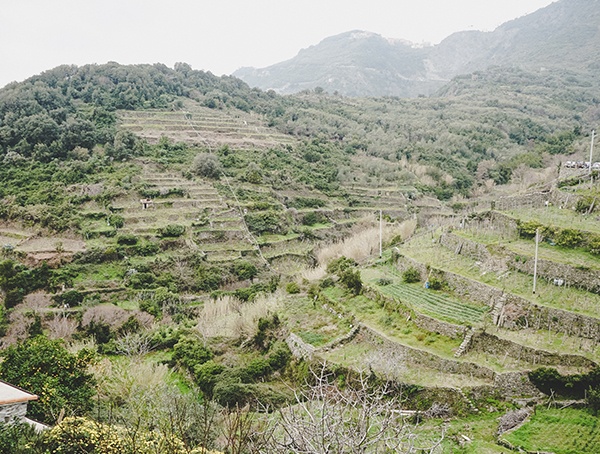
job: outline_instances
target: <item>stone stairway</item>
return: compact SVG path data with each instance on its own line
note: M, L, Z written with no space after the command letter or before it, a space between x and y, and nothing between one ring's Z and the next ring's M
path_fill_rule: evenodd
M491 314L494 325L501 326L503 321L504 308L506 301L506 296L504 293L502 296L493 302Z
M470 409L473 413L479 413L479 409L475 406L472 400L465 394L461 388L455 388L457 392L461 395L467 403Z
M474 328L471 327L467 332L461 344L457 350L454 355L455 357L459 357L463 355L469 347L471 343L472 338L475 332Z

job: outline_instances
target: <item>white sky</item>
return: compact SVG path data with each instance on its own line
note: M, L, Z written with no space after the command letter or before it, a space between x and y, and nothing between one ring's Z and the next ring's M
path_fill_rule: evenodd
M14 80L20 81L61 64L105 63L112 60L123 64L160 62L172 67L175 62L187 62L195 69L209 70L217 75L228 74L243 66L263 67L294 57L300 49L316 44L326 37L356 29L374 32L390 38L401 38L418 43L425 42L436 44L453 32L465 30L491 31L504 22L525 15L550 4L552 0L254 0L0 0L0 87Z

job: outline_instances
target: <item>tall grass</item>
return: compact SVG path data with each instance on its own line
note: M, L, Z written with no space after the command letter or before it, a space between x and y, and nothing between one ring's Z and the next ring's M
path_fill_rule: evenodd
M339 242L327 246L319 250L316 255L320 265L325 265L333 260L343 256L353 259L358 262L363 261L368 258L377 255L379 251L379 226L376 221L347 238ZM383 226L382 233L382 239L384 244L388 243L394 238L399 237L404 240L412 236L416 228L416 220L409 220L398 224L387 224Z
M273 294L260 295L252 302L242 302L236 298L229 296L224 296L216 300L205 303L199 316L199 321L195 328L205 338L210 338L220 336L231 338L249 338L256 334L259 319L273 315L280 306L282 296L278 293Z

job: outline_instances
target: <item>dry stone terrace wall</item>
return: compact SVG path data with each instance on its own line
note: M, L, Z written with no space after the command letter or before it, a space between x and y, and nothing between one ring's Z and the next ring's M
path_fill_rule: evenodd
M525 361L531 364L535 367L539 365L548 366L566 366L590 369L596 366L594 362L584 357L576 355L563 355L549 352L524 346L508 340L501 339L489 333L481 332L475 334L472 339L470 349L475 351L484 352L496 355L506 355L512 358Z
M593 293L600 293L600 272L596 270L575 267L546 260L538 259L537 270L538 276L545 278L552 282L556 279L562 280L564 285L579 287ZM508 263L509 267L520 272L533 275L534 271L534 260L532 256L524 260L523 257L510 252L510 257Z
M385 338L370 328L363 325L357 337L360 340L376 346L381 349L388 350L405 359L408 364L412 363L421 365L434 370L438 370L444 373L466 375L489 380L493 380L495 376L495 372L488 368L473 363L457 361L446 359L425 351L414 349L394 342Z
M526 396L536 396L540 394L536 387L531 383L526 372L497 373L488 368L474 363L449 360L427 352L411 348L394 342L383 337L371 329L363 325L356 339L368 342L380 348L391 352L389 357L399 357L404 359L408 364L412 363L421 365L431 369L440 371L445 374L459 374L489 380L493 380L494 388L501 391L505 397ZM482 387L486 390L485 394L490 393L488 388Z
M574 286L596 293L600 293L600 271L582 267L575 267L570 265L542 259L538 259L537 275L552 282L556 279L562 279L563 285ZM489 264L493 264L492 256L485 245L476 242L456 235L452 233L445 233L440 236L440 244L455 253ZM504 248L502 253L509 268L526 274L533 275L534 269L534 262L533 257L525 257L521 254L517 254Z
M539 305L516 295L502 292L502 290L448 271L432 268L453 290L459 296L488 305L492 308L498 303L502 302L503 308L499 323L504 328L516 330L526 328L543 329L578 337L600 340L600 320L590 317L554 308ZM402 270L413 266L421 272L422 277L427 276L428 271L426 265L407 257L401 257L398 262L398 267Z
M491 256L485 245L463 238L451 233L443 233L440 238L440 244L450 250L457 254L466 256L475 260L486 262L491 261Z
M552 192L548 191L540 192L527 194L519 196L502 197L493 202L493 208L497 210L507 210L524 207L536 208L545 206L552 198Z
M463 326L441 321L431 317L416 312L414 319L415 324L420 328L430 332L437 333L452 338L460 338L464 336L467 328Z
M498 210L508 210L525 207L534 208L543 208L547 203L559 207L570 209L574 207L581 196L574 194L554 189L556 190L536 192L517 196L501 197L492 203L492 208Z

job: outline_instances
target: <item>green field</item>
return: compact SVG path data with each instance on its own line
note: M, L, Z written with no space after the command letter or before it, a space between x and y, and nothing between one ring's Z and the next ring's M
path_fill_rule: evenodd
M600 426L598 417L584 410L567 408L563 409L545 409L539 406L536 412L529 421L516 430L502 437L515 446L530 451L539 451L552 452L556 454L596 454L600 452Z
M490 309L483 306L478 306L464 303L441 292L424 288L422 284L411 284L395 283L386 286L376 285L377 289L383 294L390 297L398 299L411 307L415 310L438 318L464 323L476 324L482 322L485 315Z

